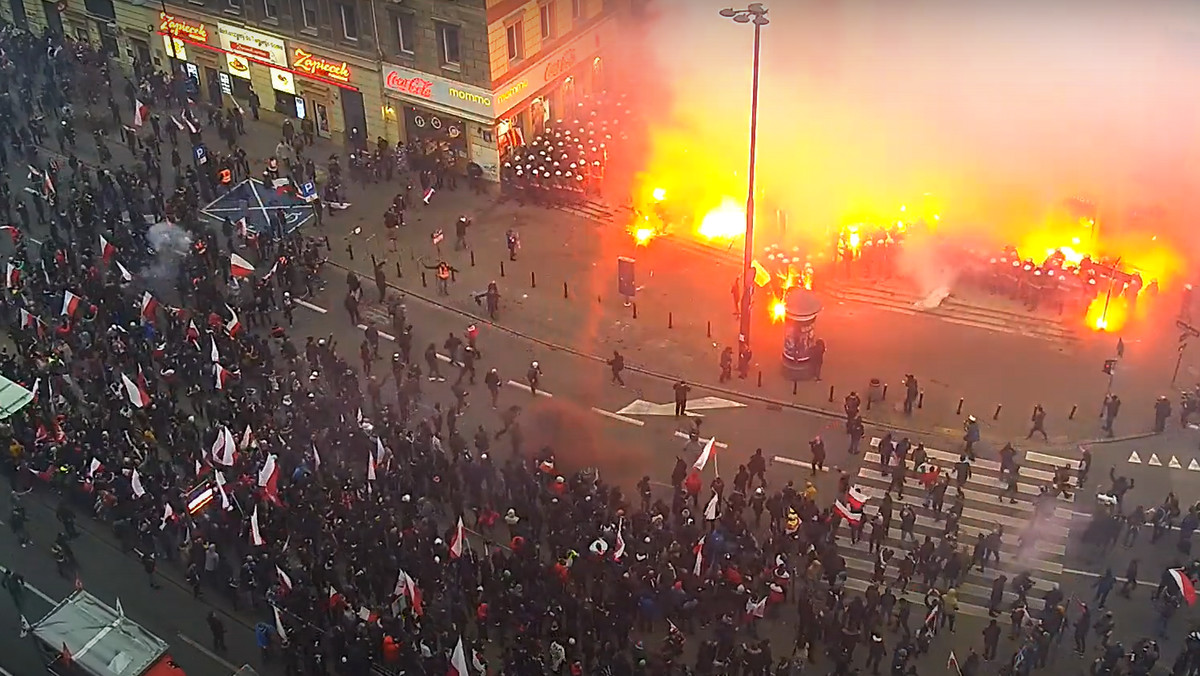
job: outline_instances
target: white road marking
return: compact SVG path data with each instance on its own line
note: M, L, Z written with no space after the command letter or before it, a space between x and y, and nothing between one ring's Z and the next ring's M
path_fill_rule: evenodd
M601 409L596 407L592 407L591 410L596 413L608 418L637 426L644 426L644 421L639 420Z
M302 299L295 299L296 304L316 312L320 314L326 314L330 311L322 307L321 307Z
M527 392L534 392L528 384L512 380L507 380L506 385L521 389ZM553 394L540 389L536 391L536 395L548 398L552 398Z
M240 667L234 664L193 639L182 633L176 633L177 637L197 651L215 662L231 673L239 673Z
M25 588L33 593L40 598L48 603L52 606L56 606L59 602L51 597L47 594L36 587L26 582ZM0 573L8 573L10 570L0 565Z
M440 353L436 353L436 358L440 361L446 363L450 363L451 361L450 357L446 355Z
M395 337L387 333L380 331L378 331L379 336L387 340L394 342L396 341ZM366 331L368 327L364 324L360 324L356 327L361 330Z
M14 676L13 674L2 667L0 667L0 675L7 676Z
M690 436L686 433L677 429L674 434L677 437L686 439L690 439ZM717 441L714 445L719 448L726 449L729 447L727 443L723 442ZM700 441L705 443L709 440L701 438Z
M773 461L788 465L790 465L812 470L812 463L783 456L774 456ZM822 466L819 471L827 472L831 470L827 467Z
M1062 573L1092 578L1100 578L1102 574L1094 572L1067 568L1063 568ZM1145 580L1139 580L1137 584L1144 586L1157 587L1156 583ZM1117 579L1121 582L1121 577Z

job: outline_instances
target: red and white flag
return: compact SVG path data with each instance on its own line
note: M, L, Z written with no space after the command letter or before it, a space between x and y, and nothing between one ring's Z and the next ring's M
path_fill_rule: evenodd
M127 282L132 281L133 277L129 270L118 260L115 264L118 269L123 281Z
M117 248L106 239L103 234L99 234L99 244L102 260L105 264L108 264L117 251Z
M215 483L222 500L222 506L225 511L229 511L233 509L229 496L225 488L225 481L223 472L219 470L215 470L213 473Z
M214 463L229 467L233 466L235 462L236 450L235 443L232 435L228 428L223 426L219 429L216 439L211 448L211 456Z
M228 334L232 337L237 335L240 331L242 327L239 317L232 307L227 304L227 308L230 312L231 318L225 325L225 328Z
M20 311L21 327L26 329L31 328L36 330L39 336L45 335L44 334L42 321L34 315L23 308Z
M1174 580L1188 605L1194 605L1197 597L1195 588L1191 580L1182 568L1178 568L1169 570L1171 576Z
M864 506L869 497L865 491L857 486L851 486L843 498L837 501L834 506L834 511L852 525L857 525L862 521L864 512Z
M745 608L745 614L747 619L752 618L764 618L767 600L766 595L761 599L755 602L752 598L747 600Z
M436 191L433 187L430 187L425 190L422 197L423 204L429 205Z
M215 381L214 385L217 390L225 390L228 384L232 380L232 376L231 372L220 364L214 364L214 371Z
M221 359L220 354L216 340L214 335L212 338L210 353L210 361L215 364L220 363Z
M334 610L340 607L343 601L341 594L332 586L330 586L327 604L329 609Z
M258 484L266 498L275 504L279 503L277 484L279 469L277 463L277 456L274 454L269 454L258 474Z
M696 577L700 576L704 568L704 563L703 552L705 541L705 536L702 536L698 542L693 546L693 552L695 556L695 562L693 568L693 573Z
M169 502L164 504L164 507L162 519L160 523L160 530L164 530L169 522L175 519L175 513L171 504Z
M707 521L716 521L720 516L720 495L714 491L712 496L704 510L704 519Z
M103 465L97 458L93 457L90 462L89 467L87 471L86 476L90 479L94 477L95 473L103 469Z
M197 343L200 336L200 333L195 323L194 319L189 319L185 335L185 340L189 342Z
M248 423L241 436L238 446L239 450L245 450L250 447L253 441L253 432L251 427Z
M692 468L694 472L699 473L703 472L712 456L715 445L715 436L707 441L700 455L694 463Z
M261 546L265 545L265 541L261 534L258 507L256 504L251 514L250 529L251 542L253 546Z
M134 469L131 476L131 487L135 498L142 498L146 493L139 472L135 469Z
M372 451L369 455L369 460L367 470L368 492L372 491L372 483L376 481L377 477L376 466L376 454Z
M140 100L135 99L133 122L133 127L141 127L149 117L149 108Z
M449 666L447 676L470 676L468 669L462 637L460 636L457 643L452 652Z
M449 547L449 554L452 559L457 559L462 556L465 540L465 529L461 515L457 521L454 532Z
M403 596L407 599L412 610L415 616L419 617L423 616L423 596L414 579L402 569L399 572L394 596Z
M288 638L287 634L282 622L280 612L277 606L272 606L275 624L275 628L281 642L286 642Z
M144 291L141 300L141 317L146 321L153 323L159 303L148 291Z
M73 316L77 310L81 302L82 298L69 290L65 290L60 315Z
M6 278L6 286L11 289L16 288L19 283L21 270L14 262L9 262L7 265Z
M120 375L123 387L131 404L139 408L145 408L150 402L150 398L145 389L122 372Z
M289 576L277 565L276 567L277 576L280 586L285 594L290 592L294 589L293 584Z
M231 253L230 260L230 268L232 277L243 278L248 277L254 274L255 266L237 253Z
M623 536L623 518L618 524L614 549L613 552L612 557L614 561L619 561L624 556L626 549L626 543Z

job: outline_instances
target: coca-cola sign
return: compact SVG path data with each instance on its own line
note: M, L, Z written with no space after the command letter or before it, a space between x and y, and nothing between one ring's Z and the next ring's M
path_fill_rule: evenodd
M432 99L434 82L417 76L406 77L396 70L392 70L385 76L385 87L393 91L426 99Z
M554 57L546 64L543 73L543 82L548 83L569 72L572 67L577 63L577 54L575 48L569 48L561 54Z

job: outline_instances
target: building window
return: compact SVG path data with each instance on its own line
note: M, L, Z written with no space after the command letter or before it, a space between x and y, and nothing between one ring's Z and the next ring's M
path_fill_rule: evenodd
M461 64L460 43L460 34L458 26L446 24L437 24L437 34L441 55L441 64L445 66L457 67Z
M350 4L339 4L339 6L344 36L346 40L357 41L359 34L359 28L357 18L356 8Z
M523 27L522 23L519 19L518 21L508 26L506 30L508 55L509 61L514 61L522 58L524 54L524 44Z
M406 54L413 54L415 50L414 24L414 16L407 14L400 14L396 16L397 46L399 52Z
M578 20L583 18L584 10L584 4L585 0L571 0L572 10L572 20Z
M304 27L308 29L316 29L318 26L317 0L300 0L301 4L301 10Z
M238 12L241 13L242 7L241 0L226 0L227 6L227 10Z
M279 10L278 5L278 0L263 0L263 4L264 18L274 20L278 19Z
M541 36L543 40L548 40L553 39L555 35L556 9L556 4L552 1L541 5L539 9Z

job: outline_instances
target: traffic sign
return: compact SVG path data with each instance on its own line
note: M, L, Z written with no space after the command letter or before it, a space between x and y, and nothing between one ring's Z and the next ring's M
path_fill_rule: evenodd
M198 165L203 165L208 161L206 148L204 144L199 144L193 147L194 159Z
M432 242L435 246L441 243L444 239L444 232L442 229L438 229L433 232L432 237Z

